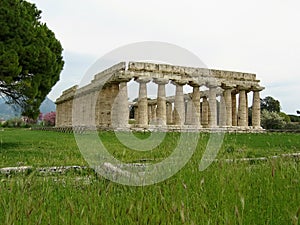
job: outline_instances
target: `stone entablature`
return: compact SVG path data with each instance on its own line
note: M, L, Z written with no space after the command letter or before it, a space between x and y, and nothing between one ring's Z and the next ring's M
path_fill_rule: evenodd
M125 62L121 62L95 75L93 80L87 85L83 87L74 86L64 91L60 97L56 101L57 106L56 127L79 126L96 126L101 129L109 127L116 128L129 128L133 126L148 128L150 124L159 127L164 127L169 125L176 126L180 129L187 125L193 125L197 128L236 127L249 128L248 121L248 93L253 92L253 123L251 128L260 129L260 103L259 92L265 88L260 86L255 74L202 68L198 68L141 62L129 62L127 66ZM132 79L139 83L139 95L138 102L133 105L136 111L135 116L136 121L135 125L129 125L128 122L129 117L127 83ZM147 83L151 81L158 86L157 100L148 100L147 95ZM176 86L176 92L175 96L166 96L165 85L170 83ZM190 85L193 89L193 93L183 94L183 85ZM204 85L208 90L203 91L199 89ZM217 98L219 98L219 104L217 104Z

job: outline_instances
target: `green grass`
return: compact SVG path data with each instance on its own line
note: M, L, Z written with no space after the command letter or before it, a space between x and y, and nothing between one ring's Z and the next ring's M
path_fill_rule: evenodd
M72 171L62 174L51 174L45 175L35 172L23 174L0 175L0 224L300 224L300 159L286 158L270 159L266 161L257 162L229 163L222 161L215 162L202 173L197 169L209 137L207 134L201 134L197 149L190 161L182 170L172 177L165 181L154 185L143 187L132 187L116 184L96 175L92 170ZM1 144L0 149L0 167L9 166L16 166L19 162L36 167L41 166L64 165L87 165L78 150L73 134L24 130L6 130L0 133ZM300 139L298 134L270 134L230 134L225 136L223 145L218 155L218 159L278 155L290 152L300 152ZM111 132L103 132L99 135L105 146L110 147L110 152L124 161L135 161L139 159L151 159L158 161L170 154L179 134L169 133L166 139L158 148L148 152L130 151L122 146ZM143 138L148 134L138 133L136 137Z
M31 166L48 166L71 165L86 165L86 164L79 151L73 134L50 132L32 131L28 129L5 129L4 131L0 131L0 167L24 165Z
M6 129L0 132L0 167L11 166L25 165L37 167L42 166L87 165L78 148L73 134L44 131L33 131L26 129ZM257 157L278 155L286 153L296 152L300 152L300 134L280 133L265 133L261 134L227 134L224 138L223 144L218 154L217 159L230 158ZM142 152L129 149L122 145L115 136L113 132L99 132L100 138L110 153L117 158L126 162L132 162L144 159L156 162L161 160L171 154L178 141L180 133L168 133L161 145L151 151ZM209 134L199 134L199 140L196 152L200 157L205 150L209 138ZM141 139L148 137L148 133L136 133L135 135Z

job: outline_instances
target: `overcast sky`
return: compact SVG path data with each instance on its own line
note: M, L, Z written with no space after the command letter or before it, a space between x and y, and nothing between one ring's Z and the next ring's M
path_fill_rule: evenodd
M210 68L255 73L257 77L266 88L260 95L264 97L270 95L279 100L284 112L294 114L300 109L300 28L300 0L253 0L249 1L237 0L211 0L201 1L153 0L149 1L135 0L118 1L114 0L105 1L99 0L29 0L42 10L42 19L56 35L63 45L65 66L60 79L49 95L52 100L56 99L61 93L65 89L79 83L87 70L97 59L118 47L140 41L159 41L171 43L187 49L195 54Z

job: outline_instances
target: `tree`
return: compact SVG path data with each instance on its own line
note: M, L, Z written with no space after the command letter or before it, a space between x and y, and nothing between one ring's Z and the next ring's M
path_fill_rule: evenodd
M280 112L280 103L279 101L274 99L273 97L269 96L268 96L263 99L261 99L261 110L266 110L270 112Z
M41 11L37 9L35 5L23 0L1 0L0 9L0 95L4 96L7 102L21 106L22 110L22 114L31 118L36 118L39 114L39 107L42 102L55 84L59 80L59 76L64 64L62 56L62 47L59 41L55 38L55 34L49 29L45 23L40 22L41 16Z
M57 112L50 112L46 114L43 116L43 121L44 121L46 126L53 126L55 125L56 113Z
M290 119L291 122L295 122L300 123L300 116L294 115L288 115Z
M279 112L278 114L283 118L284 122L289 123L291 122L291 120L289 116L283 112Z

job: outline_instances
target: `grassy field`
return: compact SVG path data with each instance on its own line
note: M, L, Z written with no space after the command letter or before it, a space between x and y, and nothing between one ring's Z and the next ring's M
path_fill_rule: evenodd
M209 168L202 172L198 170L199 163L208 140L209 134L200 134L198 146L193 156L187 165L178 173L164 182L146 187L130 187L117 184L96 175L92 170L70 171L64 174L41 174L37 172L22 174L0 175L0 224L300 224L300 160L295 158L278 158L265 161L251 162L230 163L220 160L212 164ZM46 166L79 165L87 165L78 149L73 135L62 133L10 129L0 132L0 167L26 165L35 167ZM217 159L269 156L293 152L300 152L300 134L266 133L264 134L230 134L226 135ZM179 134L173 133L168 134L162 144L152 151L146 152L132 151L121 145L112 132L103 132L98 134L105 145L115 157L127 162L135 162L141 159L156 162L168 156L175 145ZM141 139L146 138L148 134L140 133L135 135Z

